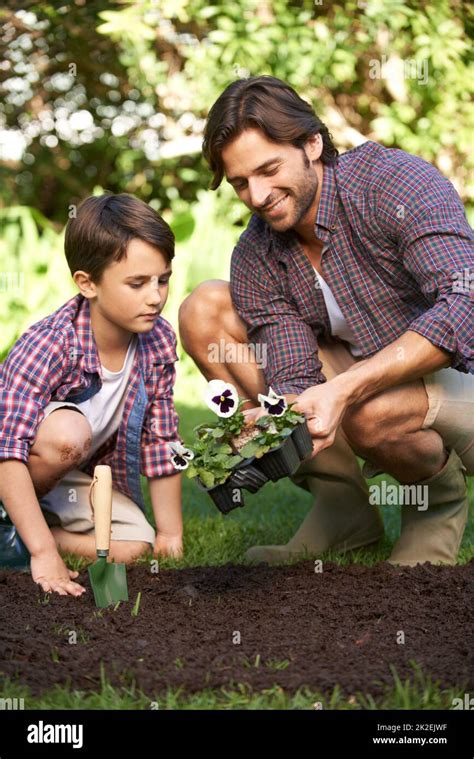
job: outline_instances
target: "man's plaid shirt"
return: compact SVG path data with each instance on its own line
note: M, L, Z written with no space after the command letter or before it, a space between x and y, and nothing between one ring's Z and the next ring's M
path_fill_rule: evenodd
M33 325L16 342L0 369L0 460L17 459L26 463L46 406L50 400L77 402L85 400L101 388L101 368L90 320L89 303L82 295L77 295L52 314ZM160 316L149 333L139 334L136 355L130 376L122 418L118 429L82 468L92 474L95 464L107 464L111 466L114 486L130 497L136 497L140 487L131 488L129 451L137 450L139 460L136 468L149 478L176 474L170 458L166 442L180 439L178 435L178 419L173 402L173 388L175 379L176 337L170 324ZM142 399L142 389L145 405L143 423L137 445L130 445L130 421Z
M473 285L473 233L467 222L462 203L452 184L427 162L398 149L388 149L374 142L368 142L338 157L336 164L324 166L321 196L315 224L315 234L327 247L321 258L322 272L365 358L374 354L409 330L419 333L435 345L451 353L451 366L462 372L474 372ZM318 357L318 337L330 336L330 324L322 291L316 287L314 270L293 232L279 233L254 214L233 251L231 266L231 292L234 305L247 327L249 342L267 344L267 366L264 372L266 383L279 393L298 393L325 380Z

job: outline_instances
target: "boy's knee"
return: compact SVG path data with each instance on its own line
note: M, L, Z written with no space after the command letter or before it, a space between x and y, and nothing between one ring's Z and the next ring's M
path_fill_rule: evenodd
M112 540L110 547L110 555L113 560L118 563L132 563L150 550L150 543L143 541L130 541L126 540L122 541L116 541Z
M39 429L35 446L32 447L32 452L38 455L47 463L62 470L67 471L76 467L83 463L89 456L92 440L92 430L89 422L83 414L67 409L59 409L48 416Z
M197 286L189 296L182 303L179 310L179 332L185 350L192 349L194 341L197 335L201 335L209 329L215 334L217 325L221 322L226 311L232 307L229 283L223 280L208 280Z

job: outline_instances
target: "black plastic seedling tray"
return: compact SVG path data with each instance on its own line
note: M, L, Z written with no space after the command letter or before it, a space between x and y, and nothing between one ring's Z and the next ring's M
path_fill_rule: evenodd
M243 487L251 493L256 493L269 479L262 470L253 465L254 458L242 462L235 469L229 479L224 483L207 489L197 477L199 487L208 493L217 507L222 513L226 514L236 508L245 506L242 491Z
M312 450L312 439L305 421L296 427L280 446L268 452L259 459L253 457L242 462L236 467L228 480L222 484L207 489L197 477L198 486L209 494L217 507L223 514L227 514L234 509L245 505L242 492L243 488L254 494L269 480L275 481L294 474L304 460Z

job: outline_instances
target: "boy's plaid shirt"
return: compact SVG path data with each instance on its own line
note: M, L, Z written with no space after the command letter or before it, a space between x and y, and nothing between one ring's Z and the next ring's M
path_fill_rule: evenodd
M78 294L52 314L33 325L16 342L0 369L0 460L17 459L26 463L39 425L43 418L43 410L50 400L75 402L75 397L85 400L99 390L101 385L101 366L91 326L88 300ZM147 401L139 448L141 473L149 477L158 477L177 473L170 460L167 442L180 439L178 433L178 417L173 404L173 388L175 379L176 337L170 324L160 316L150 332L139 334L136 355L130 376L122 418L118 429L82 468L92 474L95 464L111 465L114 485L131 498L135 495L130 491L129 463L126 458L129 421L134 411L134 404L141 403L140 392L143 380Z
M323 274L334 295L365 358L374 354L409 330L416 332L450 353L453 367L462 372L474 372L474 329L473 310L474 282L473 233L466 220L463 206L451 183L426 161L397 149L387 149L374 142L368 142L338 157L336 165L325 166L320 203L315 224L315 234L327 247L321 258ZM249 342L267 344L267 366L264 372L266 383L279 393L298 393L325 380L318 357L318 337L330 336L330 324L322 292L316 285L314 270L292 231L279 234L255 214L234 249L231 264L231 292L234 305L247 326Z

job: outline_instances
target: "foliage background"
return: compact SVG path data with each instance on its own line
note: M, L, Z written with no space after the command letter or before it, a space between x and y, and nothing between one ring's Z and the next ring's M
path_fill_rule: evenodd
M399 0L347 0L339 2L300 0L217 0L153 0L113 2L66 0L62 3L8 3L0 13L2 54L0 88L0 360L20 333L30 324L58 307L75 292L62 253L62 235L70 205L104 189L130 192L151 203L173 226L178 242L170 299L164 314L176 326L178 305L199 281L213 277L228 278L229 259L233 245L247 223L248 213L225 184L215 194L207 190L210 174L201 156L202 132L207 112L224 87L238 77L266 73L285 79L313 104L317 113L327 123L341 152L370 138L417 154L434 163L457 186L471 220L474 216L474 189L472 185L472 129L470 40L474 26L468 2L441 0L406 2ZM190 360L181 353L178 399L201 379Z
M248 213L225 183L215 194L207 190L210 174L201 157L202 130L209 108L227 84L243 76L269 73L285 80L314 105L342 152L369 138L419 155L436 165L455 185L474 221L474 188L472 184L472 61L469 48L474 26L470 4L459 0L343 0L334 3L327 0L152 0L113 2L83 0L4 2L0 15L0 362L25 328L58 307L76 292L63 256L63 231L70 207L92 193L128 191L152 204L172 225L178 242L169 300L164 315L176 326L179 303L200 281L213 277L227 278L232 247L248 221ZM254 496L246 496L246 507L222 518L206 495L184 480L185 566L240 562L249 545L286 543L311 506L311 496L286 480L270 484ZM280 689L250 697L244 689L223 695L198 694L194 706L205 708L309 708L320 695L297 695L292 701ZM183 437L190 440L192 427L209 417L199 403L204 380L181 350L176 393ZM450 708L453 695L423 681L412 688L398 682L379 708ZM363 552L355 560L368 565L386 559L399 529L398 510L383 506L387 537L374 556ZM102 693L93 694L93 708L139 708L136 694L118 694L105 684ZM47 694L47 708L85 707L86 701L79 691ZM474 521L470 519L458 561L465 564L474 556ZM340 696L336 685L334 697L323 708L375 708ZM165 708L177 708L180 694L168 693ZM328 555L325 559L346 563L350 558ZM174 559L165 559L165 566L176 566Z

